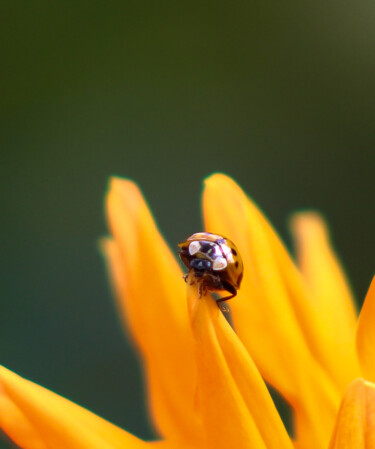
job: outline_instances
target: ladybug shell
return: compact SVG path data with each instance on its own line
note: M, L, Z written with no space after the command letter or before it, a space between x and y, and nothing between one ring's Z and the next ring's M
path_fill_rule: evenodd
M212 272L219 276L222 282L230 284L235 290L239 290L243 275L243 264L242 259L234 243L229 239L223 236L206 232L200 232L192 235L183 242L178 245L181 249L180 256L184 264L189 268L191 260L197 258L209 260L213 262ZM227 263L220 267L220 262L224 258ZM219 262L215 268L215 260ZM193 254L189 253L193 248ZM197 243L195 244L191 245L193 241Z

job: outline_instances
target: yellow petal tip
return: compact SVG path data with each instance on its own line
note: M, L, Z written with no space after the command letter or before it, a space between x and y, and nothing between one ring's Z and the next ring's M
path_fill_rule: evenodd
M359 449L374 448L375 434L375 385L372 383L361 378L357 378L348 387L341 404L331 442L330 449L350 449L355 448Z
M114 191L120 193L128 193L126 194L138 192L139 193L140 191L138 187L135 182L130 179L117 176L111 176L109 179L108 187L108 191L110 192Z
M290 225L292 230L298 235L301 233L307 233L313 231L314 233L319 232L327 235L328 231L327 223L321 214L316 211L312 210L303 211L297 212L292 215L290 219Z
M215 172L206 177L203 182L205 186L218 182L230 182L235 183L235 181L229 176L223 173L219 172Z

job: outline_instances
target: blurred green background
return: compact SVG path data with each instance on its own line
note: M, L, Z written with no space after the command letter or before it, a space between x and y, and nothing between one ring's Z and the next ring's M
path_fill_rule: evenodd
M1 69L0 135L1 161L1 238L0 363L114 421L142 438L153 437L146 416L139 365L136 356L123 334L113 306L96 240L107 232L102 204L108 178L112 173L129 177L139 182L171 246L201 227L199 204L202 178L217 170L233 176L265 211L285 239L290 242L286 224L289 213L302 207L322 210L334 231L334 242L348 272L357 299L362 302L374 269L374 236L375 3L369 0L352 2L250 1L246 2L38 1L4 1L0 3ZM0 448L11 447L0 436Z

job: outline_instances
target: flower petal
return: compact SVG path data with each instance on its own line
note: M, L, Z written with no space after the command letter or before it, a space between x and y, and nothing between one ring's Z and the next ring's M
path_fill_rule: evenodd
M224 448L233 447L237 449L246 448L291 449L292 445L289 437L284 427L263 380L246 350L223 316L213 298L208 294L202 298L198 298L196 284L190 285L192 276L188 278L187 292L193 332L195 339L195 353L198 372L198 393L199 399L198 406L201 411L208 439L208 446L214 448Z
M349 386L341 404L331 442L330 449L375 449L375 384L361 379L355 379Z
M338 390L321 365L323 359L320 346L319 321L310 305L311 298L301 276L291 260L282 244L265 218L234 181L225 175L216 174L206 179L203 201L204 216L207 231L225 235L235 242L244 260L245 269L243 283L236 299L232 301L233 320L238 334L266 380L281 392L296 410L298 424L309 430L309 434L296 429L298 437L306 440L306 447L317 447L326 444L331 432L340 397ZM321 409L327 414L322 418Z
M149 445L148 449L153 449L151 448L160 449L199 449L200 446L198 446L195 444L192 445L185 442L179 441L180 442L175 442L164 440L162 441L157 441L149 442L148 445Z
M2 390L0 385L0 429L4 429L8 435L16 444L24 449L48 449L45 443L35 429L24 415Z
M120 310L130 329L133 337L142 354L145 367L152 417L161 435L168 439L189 441L197 439L201 433L201 422L194 409L194 395L196 379L196 373L193 355L193 343L185 298L185 291L181 270L158 230L147 206L137 186L130 181L114 178L111 183L107 199L108 218L114 242L107 240L104 249L108 259L111 276L118 295Z
M50 391L15 374L0 365L0 407L0 422L5 432L25 449L41 449L45 447L57 449L121 449L125 447L129 449L146 449L147 444L121 429L87 410ZM22 418L19 429L16 422L6 419L9 411L15 418L19 413ZM25 423L34 441L30 446L22 433L25 428ZM41 441L38 447L36 437L40 437ZM44 447L41 442L45 443Z
M364 377L368 380L375 383L375 277L374 277L367 294L359 317L356 338L358 354L363 374Z
M327 349L325 363L328 367L328 371L332 373L343 390L350 380L359 376L360 371L356 353L354 338L357 317L354 305L354 300L338 260L329 241L327 226L321 216L316 213L311 212L294 214L291 223L297 245L297 254L300 267L314 296L311 306L319 318L319 330L324 336L324 344Z

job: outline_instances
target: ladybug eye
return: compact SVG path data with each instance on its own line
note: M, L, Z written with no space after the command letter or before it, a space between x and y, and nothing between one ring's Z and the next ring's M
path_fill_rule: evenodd
M206 271L210 269L211 267L211 263L209 260L196 258L194 259L192 259L190 263L191 268L192 268L198 271Z

